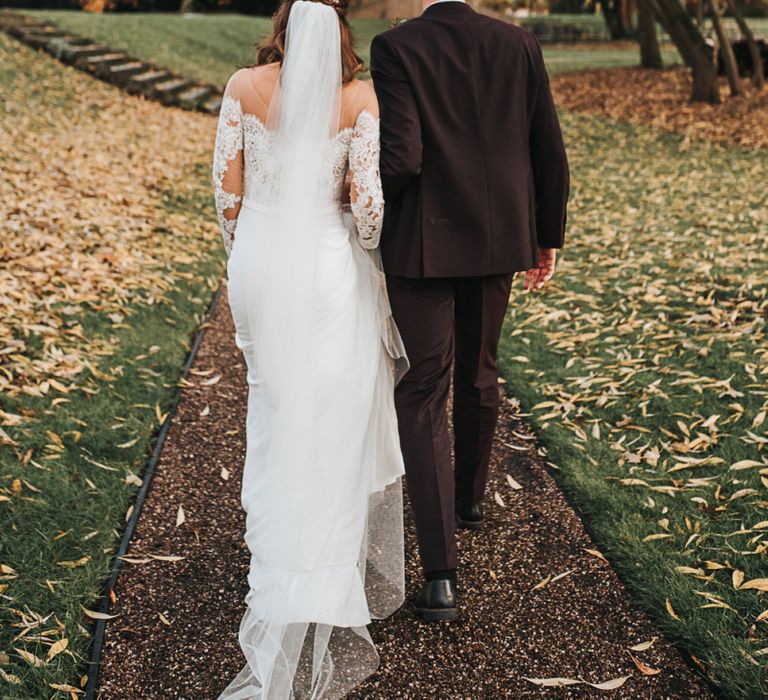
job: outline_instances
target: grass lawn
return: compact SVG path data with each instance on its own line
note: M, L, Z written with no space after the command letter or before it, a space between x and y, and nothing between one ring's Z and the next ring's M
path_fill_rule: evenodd
M768 692L768 562L768 346L765 329L768 322L768 191L754 184L768 178L766 153L727 148L566 112L563 121L573 172L568 238L558 273L544 293L513 297L502 341L502 365L509 393L521 399L564 486L589 520L602 550L629 585L637 601L654 616L667 637L691 652L729 698L758 698Z
M254 46L268 34L272 24L271 19L230 14L185 16L176 14L154 13L98 14L75 11L41 11L33 14L51 19L64 28L93 38L110 46L123 49L179 73L222 85L237 67L253 63L255 56ZM369 48L372 38L390 25L387 21L368 20L353 22L359 52L367 63L369 57Z
M64 28L88 36L115 48L120 48L179 73L222 85L236 67L254 62L254 44L269 33L271 19L228 14L203 16L154 13L101 14L73 11L40 11L33 14L51 19ZM629 66L638 64L639 55L636 47L623 42L615 48L581 46L571 47L561 45L543 46L550 73L554 74L593 67ZM387 21L361 20L352 22L361 56L368 62L371 39L390 25ZM680 63L675 48L666 47L663 53L668 64ZM594 18L587 15L582 20L594 23Z
M84 672L93 622L83 610L94 608L155 436L166 415L194 331L220 280L224 257L212 210L208 163L215 119L182 112L128 97L0 34L0 74L5 102L0 127L8 138L0 140L0 459L0 698L17 699L68 697Z

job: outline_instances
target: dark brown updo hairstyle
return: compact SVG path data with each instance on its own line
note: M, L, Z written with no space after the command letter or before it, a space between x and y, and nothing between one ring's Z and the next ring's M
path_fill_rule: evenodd
M332 7L339 17L342 70L342 82L347 83L353 80L364 68L363 62L355 50L354 41L347 17L347 0L312 0ZM273 17L273 29L271 35L257 47L257 66L276 62L281 63L284 55L286 33L290 11L296 0L283 0Z

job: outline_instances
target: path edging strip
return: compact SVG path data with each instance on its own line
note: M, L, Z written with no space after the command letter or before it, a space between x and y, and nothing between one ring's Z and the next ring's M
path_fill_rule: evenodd
M181 397L182 387L177 383L168 415L159 432L150 458L142 474L142 484L136 496L131 514L124 528L119 547L113 559L109 577L105 581L97 610L101 613L107 613L111 605L110 595L116 586L123 562L122 558L127 552L153 478L170 426L177 412ZM86 700L95 700L102 652L107 620L98 618L94 629L89 659L85 695ZM206 331L225 286L221 283L211 301L205 314L198 327L190 350L180 376L180 380L186 379L193 364Z

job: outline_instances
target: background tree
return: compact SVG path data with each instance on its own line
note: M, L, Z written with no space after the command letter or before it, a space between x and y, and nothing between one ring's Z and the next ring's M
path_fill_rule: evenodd
M638 10L638 37L640 48L641 62L641 66L656 69L661 69L663 65L662 57L659 44L656 23L656 19L653 8L648 0L637 0Z
M634 6L634 0L598 0L610 36L612 40L631 38L633 34L632 18Z
M765 69L763 65L762 55L756 41L753 33L747 23L744 16L742 0L728 0L728 6L739 27L740 30L747 43L752 63L752 79L755 86L760 91L764 89L765 81Z
M719 0L711 0L710 5L713 25L718 39L719 50L723 60L730 89L731 95L736 96L741 94L738 69L732 46L729 38L725 30L719 5Z
M685 8L679 0L648 0L660 22L672 40L685 63L692 70L693 84L691 99L695 101L705 101L715 104L720 103L717 69L711 51L702 34Z

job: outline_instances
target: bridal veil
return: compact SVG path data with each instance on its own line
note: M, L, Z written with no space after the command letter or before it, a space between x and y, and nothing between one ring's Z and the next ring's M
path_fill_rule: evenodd
M268 203L243 200L228 266L230 302L237 327L237 342L247 356L249 377L248 443L242 495L251 564L239 639L247 664L220 696L220 700L311 698L341 698L378 667L378 656L366 626L374 618L385 618L402 604L404 591L401 477L403 470L392 397L393 387L408 362L391 319L376 251L363 250L356 237L353 218L341 215L339 200L318 184L328 179L330 145L338 135L342 82L339 20L335 9L323 3L297 0L290 11L283 60L262 137L270 141L260 164L272 168L276 196Z

